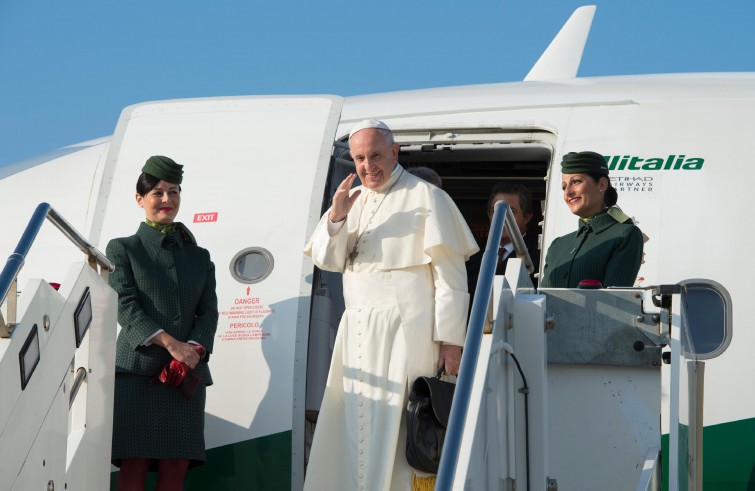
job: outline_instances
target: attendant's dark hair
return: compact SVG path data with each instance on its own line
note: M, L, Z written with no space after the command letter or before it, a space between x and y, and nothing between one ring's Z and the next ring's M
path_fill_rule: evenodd
M618 194L617 190L613 187L609 177L608 176L594 173L587 173L596 183L600 182L600 178L606 177L608 183L607 187L604 192L603 197L603 201L604 207L608 208L613 206L617 204L618 198Z
M146 173L142 173L137 180L136 187L136 191L139 196L144 196L152 190L161 180L161 179ZM179 184L179 192L181 191L181 187Z

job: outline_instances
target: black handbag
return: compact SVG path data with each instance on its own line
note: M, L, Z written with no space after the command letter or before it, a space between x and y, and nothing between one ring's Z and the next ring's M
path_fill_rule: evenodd
M439 379L443 371L442 368L435 377L418 377L413 384L409 394L406 412L407 437L406 444L406 457L409 465L418 470L430 473L437 473L456 384Z

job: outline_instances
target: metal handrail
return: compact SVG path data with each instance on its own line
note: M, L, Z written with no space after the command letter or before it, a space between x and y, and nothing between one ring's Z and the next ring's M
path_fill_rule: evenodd
M53 223L59 230L87 256L90 264L94 267L94 263L112 272L115 268L112 262L101 252L91 244L49 204L43 202L38 205L21 237L13 254L9 257L5 266L0 274L0 306L4 303L8 294L24 264L26 257L34 242L38 233L46 219ZM0 317L0 337L10 337L10 331ZM8 313L9 321L15 321L15 313Z
M523 259L524 265L529 274L534 274L534 265L530 256L522 235L514 218L513 214L507 211L505 214L505 224L506 230L511 241L514 246L514 251L519 259ZM502 201L499 201L495 204L502 203L506 203ZM500 236L497 242L500 243ZM516 231L512 235L512 230Z
M514 245L518 257L525 256L528 272L532 273L534 268L524 243L523 238L507 203L498 200L495 204L485 251L483 255L474 298L451 410L436 481L435 491L450 491L452 486L457 467L463 428L465 424L477 362L479 355L484 325L492 299L492 289L498 255L498 250L505 224L505 228Z
M83 384L87 377L87 369L83 367L79 367L76 372L73 384L72 384L69 397L69 411L74 403L81 385Z

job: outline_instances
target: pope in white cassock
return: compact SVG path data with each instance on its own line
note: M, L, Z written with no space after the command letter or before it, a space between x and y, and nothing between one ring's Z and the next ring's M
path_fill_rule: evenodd
M338 331L324 397L311 451L304 488L311 491L407 490L427 476L412 469L406 461L404 415L409 385L419 376L433 375L441 365L449 375L458 373L466 326L469 300L464 262L479 249L456 205L444 191L405 171L397 162L399 147L385 123L367 119L353 128L348 141L357 172L348 176L335 191L331 208L324 214L304 251L320 269L342 273L345 310ZM363 185L350 190L357 174Z

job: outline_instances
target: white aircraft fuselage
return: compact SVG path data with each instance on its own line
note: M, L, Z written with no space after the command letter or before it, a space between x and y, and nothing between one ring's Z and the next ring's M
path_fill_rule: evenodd
M401 148L399 162L405 166L425 165L437 171L474 232L483 233L487 226L486 203L489 190L496 181L513 180L531 188L539 216L530 225L531 233L540 234L543 259L553 239L576 229L577 221L563 202L559 163L564 153L591 149L608 157L611 182L618 189L620 207L649 236L637 286L672 284L691 278L711 279L728 289L733 305L733 335L706 364L704 414L706 456L704 482L715 490L748 482L752 464L741 457L755 452L755 443L732 435L747 434L755 423L755 402L747 374L755 373L755 332L749 328L747 305L755 290L749 278L753 233L739 217L749 209L749 176L755 177L746 148L755 130L755 73L717 73L575 78L418 90L341 98L329 95L225 97L148 102L124 108L113 135L0 169L0 188L7 214L0 250L11 253L37 203L48 202L101 251L112 238L132 235L145 216L135 202L135 182L147 157L166 154L185 166L181 208L177 218L189 227L201 245L209 250L215 264L220 315L211 366L215 384L208 389L206 435L209 463L189 476L198 482L211 479L233 490L240 483L258 482L258 489L279 489L282 482L300 490L305 466L306 448L328 366L329 350L343 306L338 285L317 271L301 251L337 185L350 170L345 146L350 128L364 118L380 119L390 125ZM30 277L59 283L80 253L53 231L41 231L19 279L20 289Z

